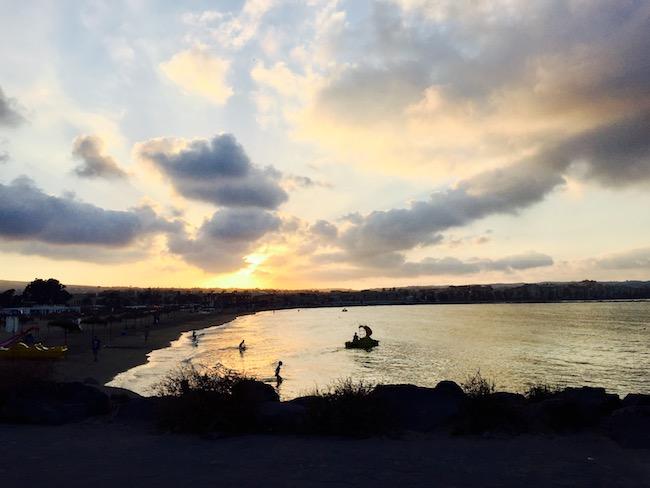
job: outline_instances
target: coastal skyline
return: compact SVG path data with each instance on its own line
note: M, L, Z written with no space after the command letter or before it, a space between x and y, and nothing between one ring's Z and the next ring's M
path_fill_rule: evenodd
M249 0L216 2L6 2L0 25L0 256L5 280L55 276L65 283L175 287L344 288L471 283L649 279L650 275L650 75L650 1L451 1L397 0L381 2L311 0L306 2Z

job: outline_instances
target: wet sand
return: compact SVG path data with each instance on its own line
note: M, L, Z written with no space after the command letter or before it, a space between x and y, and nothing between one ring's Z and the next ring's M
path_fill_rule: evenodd
M216 439L203 439L193 436L154 433L141 426L122 425L100 420L54 427L0 425L0 436L4 447L0 462L0 479L3 487L50 486L80 486L97 488L123 486L150 486L158 488L183 486L202 487L320 487L369 486L376 488L401 486L480 487L635 487L650 486L650 450L624 450L611 440L592 434L550 437L540 436L524 436L497 438L432 436L403 439L378 438L357 440L320 437L275 436L241 436Z

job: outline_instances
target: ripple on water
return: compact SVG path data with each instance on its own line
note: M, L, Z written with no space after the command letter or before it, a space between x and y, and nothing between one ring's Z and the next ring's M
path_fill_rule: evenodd
M151 352L148 363L118 375L112 383L149 395L152 385L181 363L212 365L216 363L274 382L273 371L278 360L284 361L282 397L290 398L346 377L372 382L397 383L409 382L431 387L444 378L462 382L479 368L482 375L494 378L500 390L522 391L530 383L541 382L560 385L597 385L616 393L641 392L650 393L650 330L644 330L650 311L650 302L599 302L595 303L451 305L421 306L349 307L349 314L340 314L338 309L312 309L266 312L241 317L226 325L205 329L195 348L188 332L166 349ZM346 350L343 345L362 323L371 324L381 345L372 351ZM244 338L249 348L240 355L237 345Z

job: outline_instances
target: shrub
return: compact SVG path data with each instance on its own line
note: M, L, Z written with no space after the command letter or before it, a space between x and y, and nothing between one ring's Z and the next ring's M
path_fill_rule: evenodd
M212 368L189 365L172 371L153 388L160 400L158 420L161 427L177 431L203 433L212 431L241 432L249 432L255 430L255 405L252 399L232 394L237 386L254 380L220 365Z
M478 398L485 397L495 392L495 385L494 381L483 377L481 374L479 369L476 373L467 377L466 381L460 384L464 392L471 398Z
M542 383L530 383L524 393L527 400L534 402L542 401L548 399L552 397L556 394L561 391L561 387L554 385L550 385Z
M309 429L314 433L333 435L340 435L360 437L389 432L393 426L388 410L383 404L371 395L374 390L375 386L362 382L355 382L350 378L345 378L330 385L324 390L315 390L311 396L311 400L307 405L307 412L309 420Z

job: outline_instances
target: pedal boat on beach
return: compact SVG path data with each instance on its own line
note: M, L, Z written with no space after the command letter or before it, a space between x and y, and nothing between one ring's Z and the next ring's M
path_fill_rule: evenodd
M28 345L22 342L17 342L8 347L0 347L0 359L43 359L50 360L63 359L68 349L67 346L60 346L46 347L39 343L32 345Z

